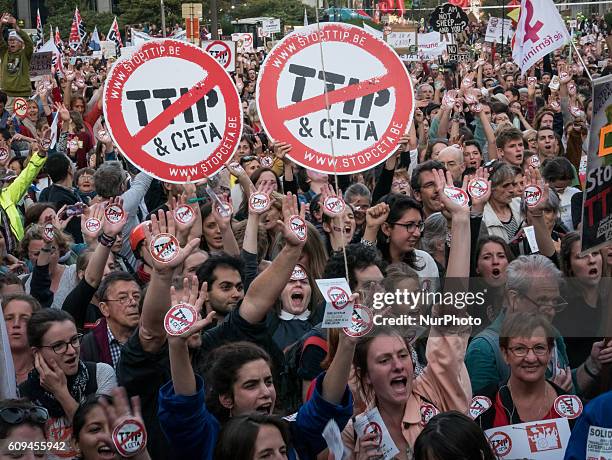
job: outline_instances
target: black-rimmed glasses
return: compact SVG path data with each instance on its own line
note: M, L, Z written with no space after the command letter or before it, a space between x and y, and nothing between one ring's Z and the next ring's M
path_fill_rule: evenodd
M65 353L68 349L68 345L70 345L76 349L80 347L81 341L83 334L77 334L71 338L68 342L58 342L54 344L50 345L43 345L42 348L51 348L56 354L61 355Z

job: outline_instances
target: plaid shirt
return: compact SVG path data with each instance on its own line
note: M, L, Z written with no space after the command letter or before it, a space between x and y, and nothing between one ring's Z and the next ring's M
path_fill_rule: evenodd
M112 359L113 367L114 369L117 366L121 353L122 344L115 338L109 326L107 324L107 333L110 351Z

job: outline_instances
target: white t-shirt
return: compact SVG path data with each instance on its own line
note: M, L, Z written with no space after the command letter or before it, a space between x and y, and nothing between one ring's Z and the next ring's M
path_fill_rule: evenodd
M566 187L563 193L559 195L560 201L560 217L562 222L569 231L574 231L571 212L571 199L574 194L582 192L578 188L569 186L571 187Z

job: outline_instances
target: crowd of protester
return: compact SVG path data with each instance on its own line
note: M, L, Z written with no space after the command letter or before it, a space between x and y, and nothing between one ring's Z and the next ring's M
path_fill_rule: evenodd
M547 56L523 77L507 52L483 43L484 27L469 29L470 62L427 61L406 64L414 81L416 108L412 125L384 164L359 174L335 177L300 167L290 160L292 145L272 142L261 125L255 100L258 72L266 54L262 51L239 55L234 79L243 104L244 127L237 154L219 174L203 183L177 185L156 180L127 162L109 135L102 111L103 83L111 64L103 59L66 61L63 72L31 82L28 71L34 44L9 13L0 19L0 153L7 153L0 161L0 289L4 366L3 383L12 382L17 394L0 402L0 458L18 458L10 442L54 442L53 449L19 455L90 459L120 458L112 439L115 428L128 415L146 426L147 446L136 459L331 459L322 432L332 419L352 460L383 458L378 434L357 432L359 415L376 406L401 459L497 459L484 433L488 428L563 417L554 403L559 395L577 395L586 407L574 427L566 458L584 458L589 425L612 428L611 387L612 340L608 324L612 246L581 256L580 235L587 137L592 110L590 75L606 75L612 67L602 19L594 16L579 23L580 49L588 70L565 47ZM453 305L389 303L382 313L387 319L413 315L479 317L480 326L435 325L425 329L383 324L362 338L321 326L326 303L314 280L346 277L355 302L371 307L377 293L485 291L482 305L460 309ZM164 318L169 308L182 302L195 306L199 321L179 337L165 333ZM488 191L462 207L443 193L446 186L464 187L473 176L488 184ZM174 234L181 245L175 258L164 264L152 255L151 242L161 233ZM263 212L247 205L255 191L269 194L272 206ZM347 207L336 216L321 204L330 196L342 196ZM306 239L297 238L288 221L297 214L307 221ZM537 184L544 195L536 206L528 206L522 190ZM468 416L473 397L488 397L491 406L474 417ZM15 97L27 97L27 114L22 120L12 112ZM207 186L233 207L228 216L209 197ZM190 206L195 217L185 224L174 217L177 207ZM122 207L125 215L116 223L104 217L108 206ZM50 139L54 116L60 120L56 139ZM526 228L535 234L538 250L534 251Z

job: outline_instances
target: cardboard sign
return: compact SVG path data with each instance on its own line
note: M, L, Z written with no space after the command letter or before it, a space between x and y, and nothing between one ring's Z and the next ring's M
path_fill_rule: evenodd
M606 428L590 425L588 431L588 435L586 449L586 459L608 460L612 460L612 428Z
M458 34L463 32L467 27L469 23L469 19L466 13L458 6L448 3L436 7L429 17L429 23L433 30L437 31L443 34Z
M291 144L293 148L288 157L303 167L325 173L349 174L367 170L383 162L394 153L398 141L410 123L414 109L412 81L403 63L388 45L358 27L339 23L325 23L307 26L287 36L278 43L264 62L257 84L257 105L262 124L273 139ZM321 63L321 52L323 56L326 78ZM325 102L330 103L329 118Z
M236 42L236 52L240 53L253 52L253 33L233 33L231 36L232 41Z
M262 21L262 28L264 33L269 34L280 33L281 31L281 23L280 19L267 19Z
M612 101L612 75L593 80L593 113L590 128L585 178L586 182L584 197L581 238L583 254L607 246L612 239L612 155ZM583 163L581 159L580 171L582 171Z
M350 453L343 443L339 427L336 421L333 418L329 420L324 429L322 435L326 442L329 450L333 455L335 459L342 460L347 459Z
M30 69L29 71L30 77L38 77L52 74L52 64L53 52L37 52L32 55L30 63Z
M382 452L381 460L391 460L400 452L394 443L383 420L377 407L375 407L355 417L354 428L359 439L366 435L372 433L377 434L376 438L379 450Z
M521 459L525 458L541 460L558 460L563 458L571 434L567 418L559 418L547 420L531 422L494 428L484 431L491 445L498 456L503 459Z
M351 291L346 278L337 278L335 279L324 279L316 280L316 283L326 302L325 310L322 325L323 328L327 328L350 327L352 323L353 305L350 301Z
M116 57L116 43L113 41L101 41L100 44L103 57L107 59L112 57Z
M485 42L502 43L502 39L505 43L509 43L514 33L512 27L512 19L503 19L491 16L489 19L485 36Z
M229 40L213 40L211 41L204 41L202 44L203 49L219 62L223 68L229 72L235 72L236 54L236 42Z
M447 49L448 59L451 61L462 62L466 62L470 61L470 54L466 52L462 52L459 48L459 45L453 44L447 44Z
M163 181L174 183L186 183L189 175L194 182L216 174L233 155L238 146L242 127L242 107L237 90L231 78L216 60L201 49L186 42L174 40L156 40L144 43L131 58L122 58L115 64L106 81L104 92L104 111L107 127L115 143L126 158L138 168ZM168 72L170 66L174 71Z

